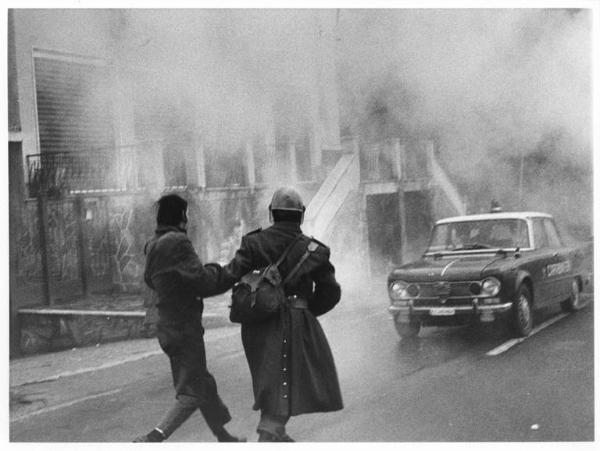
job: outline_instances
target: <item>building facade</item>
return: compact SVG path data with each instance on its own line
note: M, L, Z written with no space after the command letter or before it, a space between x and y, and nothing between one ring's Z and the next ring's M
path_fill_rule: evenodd
M204 261L226 262L232 257L243 233L268 224L267 207L273 189L282 184L296 186L308 203L306 230L331 243L336 251L342 278L357 282L356 268L369 268L363 273L382 273L416 250L436 208L449 205L437 195L447 187L432 182L433 147L396 138L364 142L352 137L341 137L336 76L336 11L320 10L293 13L238 10L223 12L203 10L16 9L9 11L9 155L10 167L11 349L18 348L18 310L31 305L59 307L99 295L139 295L142 289L143 245L154 229L154 201L165 192L178 192L189 200L190 236Z

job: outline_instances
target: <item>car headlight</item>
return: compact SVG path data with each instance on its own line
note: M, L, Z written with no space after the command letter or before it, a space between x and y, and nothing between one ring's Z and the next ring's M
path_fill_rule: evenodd
M482 281L481 286L481 294L485 296L494 296L498 294L500 290L501 286L501 282L497 278L493 277L488 277Z
M394 301L401 300L410 299L418 296L420 291L418 285L414 284L410 284L406 282L402 281L394 281L389 285L388 290L390 298Z

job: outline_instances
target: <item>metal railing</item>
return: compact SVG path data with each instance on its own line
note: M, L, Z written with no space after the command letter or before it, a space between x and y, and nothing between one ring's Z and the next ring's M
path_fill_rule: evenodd
M52 198L63 197L70 194L133 191L139 189L137 157L138 145L88 151L72 152L56 152L31 155L27 156L28 185L30 198L38 197L43 193Z

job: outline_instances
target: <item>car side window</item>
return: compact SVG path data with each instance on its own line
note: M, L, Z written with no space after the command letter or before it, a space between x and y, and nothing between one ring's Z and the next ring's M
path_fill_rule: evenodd
M551 219L545 219L543 220L545 231L547 236L548 242L549 247L553 248L557 248L562 247L562 243L559 236L555 226Z
M516 246L523 248L526 248L530 246L528 232L527 223L520 219L517 223L517 229L515 235Z
M548 247L548 243L545 231L541 219L533 219L533 235L536 249L542 249Z

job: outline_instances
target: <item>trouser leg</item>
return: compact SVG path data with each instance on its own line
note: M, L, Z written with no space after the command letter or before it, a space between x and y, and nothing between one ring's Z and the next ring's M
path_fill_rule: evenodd
M215 378L207 371L203 343L200 341L183 348L180 354L171 357L171 363L177 395L177 399L194 406L200 410L207 424L215 436L219 437L224 434L224 425L231 420L230 413L218 393Z
M273 435L278 437L282 437L286 435L285 427L289 418L285 416L268 414L263 411L256 431L260 434L261 431L266 432Z
M211 405L198 405L198 399L188 396L182 395L177 398L175 403L167 413L156 428L163 436L163 440L167 438L176 430L193 414L196 409L200 410L213 434L221 441L227 441L233 438L224 428L225 420L228 417L223 417L218 408L216 409ZM227 409L222 403L222 408Z
M167 438L189 418L198 407L196 401L187 397L179 397L171 408L160 422L156 428L162 433L165 439Z
M204 376L204 396L198 407L214 435L218 437L223 433L225 424L231 420L230 414L227 408L218 394L216 382L213 376L207 371Z
M223 426L230 421L231 417L227 408L218 395L215 379L207 370L204 344L201 325L197 325L193 329L188 329L184 340L173 340L169 334L173 332L168 329L159 330L159 341L164 351L169 357L177 401L176 405L165 417L163 426L167 427L171 433L187 419L195 409L199 409L211 430L219 439L230 437L226 432Z

